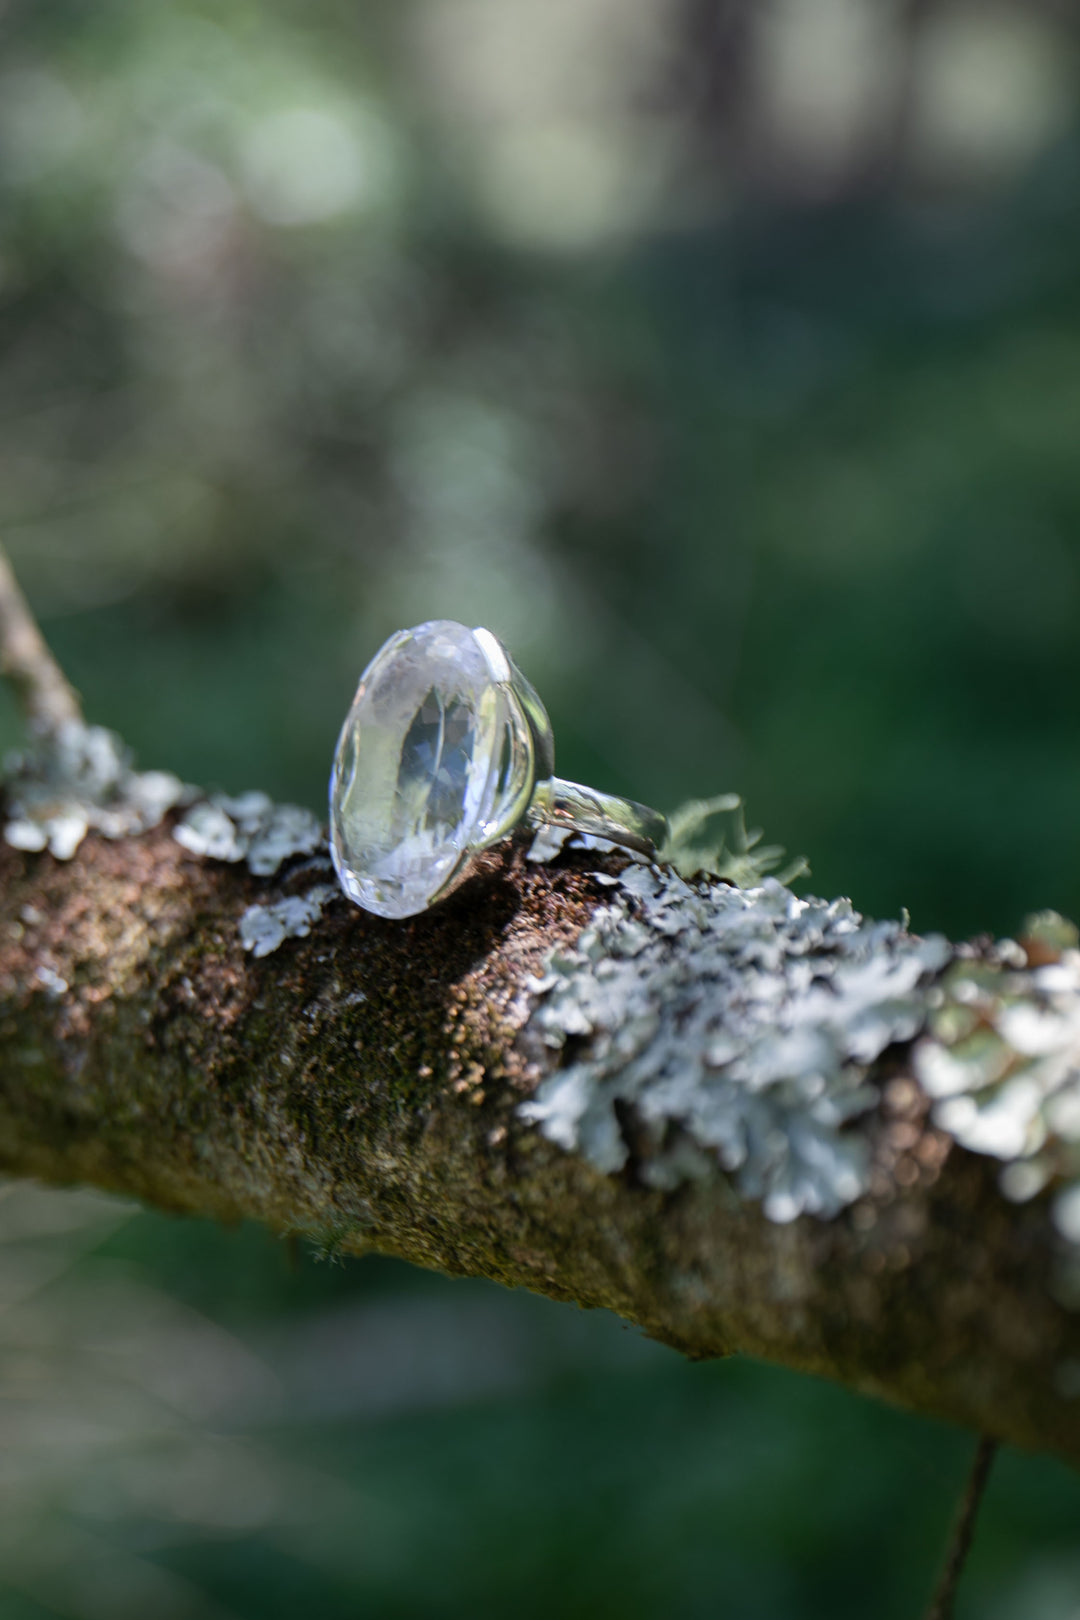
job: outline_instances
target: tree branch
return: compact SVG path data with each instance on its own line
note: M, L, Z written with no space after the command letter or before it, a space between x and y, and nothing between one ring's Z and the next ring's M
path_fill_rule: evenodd
M0 668L13 687L22 705L31 733L38 737L56 735L66 725L82 722L82 711L78 696L67 680L45 642L16 580L4 547L0 544Z
M72 745L23 760L0 853L0 1169L57 1183L85 1182L192 1215L255 1218L349 1254L375 1248L451 1274L475 1274L619 1314L689 1355L756 1354L1080 1463L1080 957L1075 930L1051 913L1034 920L1023 943L959 947L911 936L900 923L867 924L844 902L801 901L772 879L748 891L583 845L541 855L519 837L484 855L471 882L427 915L392 923L359 912L335 889L313 817L260 796L196 801L174 777L132 771L110 735L84 726ZM38 726L64 725L79 713L6 570L0 574L2 651Z
M972 1543L979 1511L997 1450L997 1442L983 1436L978 1443L950 1539L940 1578L924 1620L953 1620L958 1586Z
M91 834L71 863L0 849L0 1166L55 1182L86 1182L194 1215L255 1218L350 1254L376 1248L451 1274L474 1274L618 1313L695 1358L745 1350L1080 1462L1080 1404L1072 1397L1080 1361L1080 1318L1055 1296L1056 1237L1044 1198L1018 1206L1001 1197L995 1162L953 1146L929 1123L927 1098L911 1078L910 1045L892 1046L867 1071L879 1101L854 1127L873 1148L870 1189L831 1220L808 1215L780 1225L718 1169L666 1188L647 1186L641 1157L614 1175L559 1147L521 1116L521 1104L569 1055L535 1041L543 968L554 946L568 951L607 901L618 858L567 852L557 865L529 864L520 842L487 856L483 873L440 908L405 923L385 923L335 899L309 933L261 959L244 949L240 925L253 903L295 895L311 878L302 866L269 887L242 869L193 856L165 828L112 843Z

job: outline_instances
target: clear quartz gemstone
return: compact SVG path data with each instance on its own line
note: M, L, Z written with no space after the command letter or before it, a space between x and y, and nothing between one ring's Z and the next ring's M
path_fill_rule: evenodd
M522 726L515 699L494 677L484 650L470 630L451 621L432 621L392 636L365 670L339 740L331 786L331 843L341 887L355 903L383 917L402 918L423 911L454 879L472 849L489 839L522 779Z

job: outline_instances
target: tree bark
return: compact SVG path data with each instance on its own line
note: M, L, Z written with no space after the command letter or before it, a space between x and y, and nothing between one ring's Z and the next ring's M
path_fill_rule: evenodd
M308 935L260 958L244 947L239 923L247 908L310 885L310 862L270 882L182 849L168 823L144 835L109 841L92 833L69 863L0 846L0 1166L11 1173L123 1192L166 1209L228 1220L249 1216L348 1254L377 1249L447 1273L479 1275L620 1315L694 1358L744 1352L802 1369L1013 1442L1080 1460L1080 1315L1062 1302L1057 1276L1062 1250L1045 1195L1017 1205L1001 1196L995 1160L965 1151L932 1124L928 1098L913 1076L910 1043L893 1043L867 1069L879 1101L852 1126L870 1145L874 1169L866 1191L830 1220L806 1214L781 1225L719 1169L664 1189L647 1185L636 1152L632 1109L622 1119L631 1154L623 1169L609 1174L549 1141L520 1105L574 1053L535 1040L534 1016L551 951L571 949L609 897L622 857L565 851L552 865L527 862L521 839L483 856L479 874L446 903L408 922L383 922L335 898Z

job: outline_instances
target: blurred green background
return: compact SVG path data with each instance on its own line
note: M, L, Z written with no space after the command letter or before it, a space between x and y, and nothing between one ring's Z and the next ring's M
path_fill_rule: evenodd
M192 0L7 0L0 8L0 533L91 717L123 731L143 761L234 792L254 786L321 808L330 752L359 669L389 631L434 615L489 625L506 640L551 707L563 774L660 804L736 788L771 836L811 858L812 887L927 930L1007 932L1044 904L1080 913L1080 12L1067 0L822 0ZM773 1369L742 1363L689 1366L612 1320L374 1260L333 1266L262 1233L171 1220L90 1195L8 1186L0 1199L0 1615L3 1620L269 1620L337 1616L908 1617L921 1611L971 1448L970 1438ZM998 1465L959 1613L970 1620L1076 1620L1080 1613L1080 1481L1054 1463L1007 1453ZM16 716L2 708L0 742L17 741Z

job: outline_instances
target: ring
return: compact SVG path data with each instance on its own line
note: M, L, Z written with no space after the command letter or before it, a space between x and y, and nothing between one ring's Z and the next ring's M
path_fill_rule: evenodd
M645 806L554 777L554 742L550 720L540 699L493 632L438 619L392 635L364 670L338 741L330 787L331 852L342 889L358 906L385 918L404 918L422 912L457 888L469 874L473 857L523 826L546 825L595 836L652 857L669 832L665 817Z

